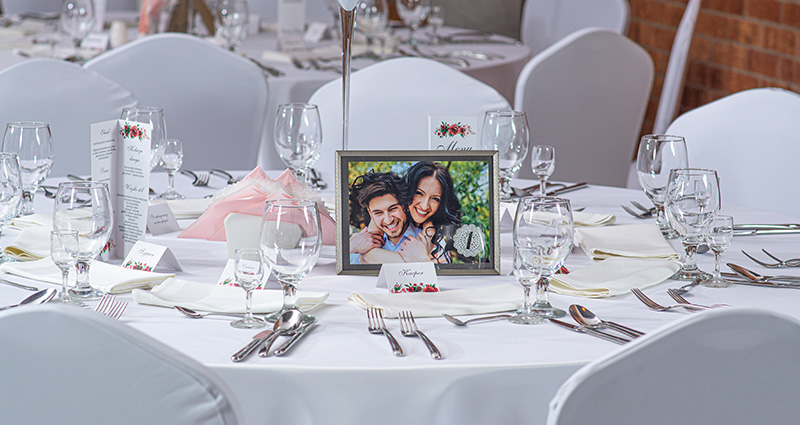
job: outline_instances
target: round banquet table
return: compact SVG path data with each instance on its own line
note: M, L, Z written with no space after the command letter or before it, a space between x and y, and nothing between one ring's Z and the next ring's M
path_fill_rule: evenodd
M418 318L417 323L442 351L444 360L433 360L420 339L401 337L398 320L386 321L407 354L403 358L394 357L384 336L368 334L364 311L346 302L347 296L353 292L379 292L375 276L336 275L335 261L323 258L300 285L300 290L327 291L331 297L314 312L320 324L286 356L262 359L254 356L242 363L232 363L229 356L247 343L257 331L233 329L226 318L189 319L171 309L135 304L129 294L119 296L131 302L120 321L146 334L207 366L226 383L242 409L241 423L252 424L449 424L545 423L548 403L564 380L584 364L626 348L549 324L522 326L500 321L457 327L440 317ZM585 306L604 318L650 333L692 313L651 311L630 294L611 298L591 299L552 294L552 304L565 309L574 302ZM178 239L175 233L148 237L146 241L170 247L185 268L177 274L180 278L214 285L228 257L224 242ZM692 290L690 300L700 304L724 303L736 307L753 307L779 311L799 319L800 290L738 286L722 289L699 287ZM643 223L625 214L619 206L631 200L647 201L640 190L594 186L567 194L575 207L585 207L591 212L616 214L618 224ZM742 256L741 249L754 252L765 247L779 257L796 257L800 235L736 237L730 249L723 254L723 260L745 265L759 272L767 272ZM502 272L499 276L441 276L438 283L443 289L470 288L516 282L510 274L510 233L501 232ZM777 223L798 222L797 218L724 204L725 211L734 216L737 223ZM224 181L213 176L209 188L192 187L187 176L176 176L178 190L191 197L201 197L223 187ZM0 304L17 303L28 292L0 284ZM644 291L658 302L669 302L666 289L680 284L669 280ZM587 256L576 249L565 263L572 270L591 264ZM34 203L38 212L50 212L53 203L38 193ZM157 192L166 188L166 175L155 173L150 184ZM712 254L699 255L699 265L707 271L713 268ZM14 240L18 232L7 228L0 239L4 246ZM13 278L18 281L46 288L53 285ZM192 220L181 220L184 229Z

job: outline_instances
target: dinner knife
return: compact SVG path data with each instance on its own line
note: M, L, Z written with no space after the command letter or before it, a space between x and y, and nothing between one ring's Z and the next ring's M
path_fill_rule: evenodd
M235 353L230 359L234 362L239 362L245 359L267 340L273 332L272 330L265 330L255 335L252 341L247 345Z
M555 189L550 191L547 191L547 195L550 196L561 194L582 189L588 187L588 182L581 182L579 183L560 188Z
M631 341L625 338L619 337L597 330L575 325L555 319L550 318L549 321L557 325L580 333L584 333L621 345Z
M315 320L307 324L293 335L290 339L285 342L277 349L272 353L276 356L280 356L284 354L290 350L293 346L317 324L316 320Z
M789 227L785 227L765 228L755 228L733 229L733 236L749 236L762 235L785 234L796 234L800 233L800 228Z

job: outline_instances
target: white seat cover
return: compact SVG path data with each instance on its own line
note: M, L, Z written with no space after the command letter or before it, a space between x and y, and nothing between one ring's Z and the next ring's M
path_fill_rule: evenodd
M241 57L211 44L199 38L183 34L167 33L145 37L103 54L86 63L85 67L99 73L131 90L139 101L140 105L162 107L165 114L168 138L178 138L184 142L184 169L250 169L255 167L266 112L267 86L265 78L256 65Z
M188 425L237 425L238 407L229 392L209 370L195 361L124 324L91 311L63 305L45 305L14 309L0 313L0 332L3 342L0 352L0 362L3 366L0 382L0 403L4 424L35 424L130 425L153 424Z
M634 154L653 81L653 63L648 53L635 43L620 34L606 29L590 28L574 32L531 59L523 69L517 82L514 109L526 111L529 120L531 145L554 145L556 150L556 166L552 180L579 181L625 187L630 161ZM534 178L528 157L524 162L519 176L529 178Z
M349 150L428 150L428 116L451 117L476 117L478 128L474 130L479 136L484 114L487 110L510 109L508 102L493 88L448 66L430 60L418 58L399 58L380 62L352 74L351 79L349 138ZM323 130L323 142L320 156L314 167L323 172L325 180L332 181L333 175L335 150L342 150L342 80L339 78L322 86L311 97L308 102L319 106Z
M2 0L0 2L3 14L10 15L15 14L19 14L27 12L42 13L56 13L60 11L61 1L57 0Z
M563 384L550 404L548 425L592 424L597 425L663 425L681 423L714 425L795 424L800 416L800 406L797 402L797 384L800 380L800 363L796 360L800 348L800 323L793 318L762 310L724 308L692 315L635 341L604 358L591 363L579 370Z
M719 176L723 210L726 203L779 212L800 218L800 198L787 191L796 179L796 161L800 154L798 139L800 132L800 94L776 88L759 88L735 93L690 111L678 117L667 129L667 133L685 137L690 166L717 170Z
M53 59L31 59L0 71L0 98L5 99L0 105L0 123L3 132L8 121L42 121L50 125L55 150L51 176L63 176L69 173L84 175L91 174L91 161L90 128L91 124L118 118L123 107L136 105L136 100L130 92L118 84L100 75L65 61Z

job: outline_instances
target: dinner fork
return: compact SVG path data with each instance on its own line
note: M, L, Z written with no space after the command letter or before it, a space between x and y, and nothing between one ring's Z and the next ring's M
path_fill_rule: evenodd
M742 253L753 261L762 266L766 268L779 268L796 267L800 267L800 258L791 259L787 260L782 260L778 258L764 249L762 250L765 254L778 262L773 264L763 262L755 258L743 250L742 249Z
M198 187L203 187L208 185L210 178L210 174L203 173L199 173L199 174L189 170L181 170L180 173L193 178L192 185Z
M637 218L642 219L646 219L654 217L654 213L646 212L639 213L635 211L624 205L620 205L623 210L629 214Z
M227 182L228 185L234 184L238 182L244 178L244 176L235 177L226 171L219 169L212 169L211 171L210 169L210 174L214 174L228 179Z
M418 337L422 339L430 352L433 359L441 359L442 357L438 349L428 337L419 330L411 311L401 311L399 315L402 335L409 337Z
M676 290L672 289L668 289L667 291L670 296L678 303L685 304L698 307L702 309L707 309L719 307L724 307L729 305L726 304L715 304L708 306L692 303L687 300L679 294Z
M648 307L654 310L661 311L666 311L671 310L677 308L683 308L691 312L695 312L703 310L708 309L707 307L701 307L692 305L682 304L676 304L667 306L663 306L657 303L645 295L642 291L637 288L632 288L631 291L634 295Z
M97 306L95 307L94 311L114 319L119 319L125 310L127 306L127 302L121 301L116 301L113 295L105 294L101 299Z
M372 306L367 308L368 328L369 332L375 334L382 334L386 336L392 348L394 356L403 356L403 350L397 341L387 329L383 317L383 311Z
M634 200L630 201L630 202L633 206L637 208L643 212L648 213L652 215L657 213L657 208L655 207L649 208Z

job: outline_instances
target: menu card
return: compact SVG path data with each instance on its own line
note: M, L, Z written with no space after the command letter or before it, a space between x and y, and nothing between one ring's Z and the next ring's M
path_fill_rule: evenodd
M278 0L278 37L281 50L285 52L294 51L304 49L304 42L303 42L305 26L305 0Z
M455 117L433 116L429 114L428 127L429 150L443 150L447 151L479 149L479 140L476 132L477 126L477 118L473 116Z
M149 194L150 162L150 136L152 129L150 124L140 123L121 120L112 120L91 125L92 180L108 183L113 213L114 225L111 235L113 250L110 254L116 258L124 258L136 242L144 239L146 230Z

